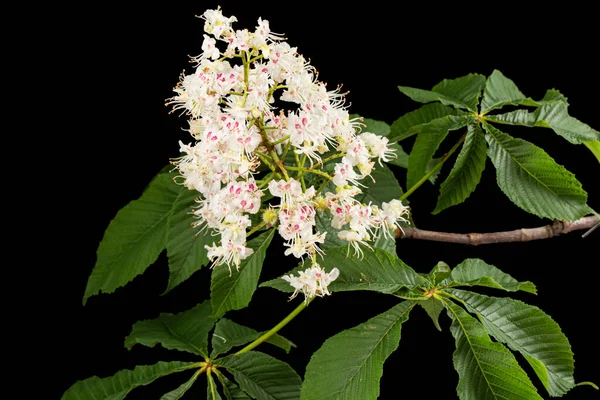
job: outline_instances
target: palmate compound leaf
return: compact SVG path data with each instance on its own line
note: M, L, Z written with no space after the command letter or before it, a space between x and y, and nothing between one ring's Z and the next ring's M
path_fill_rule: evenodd
M573 174L557 163L544 151L531 143L521 139L516 139L488 124L484 124L488 146L488 155L495 166L498 186L512 202L524 210L543 218L556 219L571 221L575 220L593 212L587 204L587 194Z
M187 370L200 367L199 362L159 362L153 365L141 365L137 366L132 370L123 370L110 377L102 378L95 376L77 382L66 391L61 398L61 400L120 400L125 398L128 393L137 387L147 385L160 377Z
M184 187L176 184L173 180L174 174L164 170L156 175L139 198L130 202L118 212L107 228L97 250L97 261L88 280L83 299L84 306L90 296L95 295L101 292L111 293L119 287L123 286L145 271L158 257L166 245L167 221L173 209L173 205L182 192L189 190Z
M231 355L215 360L213 363L216 367L223 368L230 372L241 389L247 393L252 397L259 400L297 400L300 395L300 387L302 382L300 377L291 366L284 362L261 352L254 351L250 351L245 353Z
M195 199L201 194L194 190L182 190L174 204L172 212L168 220L167 240L166 245L169 268L169 278L167 288L163 294L167 293L175 287L187 279L195 272L208 264L209 260L207 256L207 251L204 245L211 245L215 238L209 232L203 231L202 232L191 224L197 220L193 213L193 206L196 204Z
M459 375L459 381L457 387L457 394L461 400L498 400L503 399L542 400L525 372L519 365L513 354L502 344L491 340L480 322L470 315L462 308L445 297L441 297L452 321L450 329L456 343L456 347L453 357L454 367Z
M568 103L561 101L551 101L542 103L535 111L521 110L517 110L502 114L496 115L489 115L485 117L486 121L529 127L539 127L550 128L556 133L574 145L594 140L600 140L600 132L573 117L568 114Z
M130 349L136 344L141 344L150 347L154 347L157 343L168 349L184 351L203 356L203 357L208 358L208 335L217 320L211 317L212 312L209 300L207 300L188 310L177 314L163 313L156 319L140 321L134 324L131 332L125 340L125 348Z
M226 318L222 318L217 323L211 340L212 346L211 359L226 352L233 348L244 345L251 342L265 332L259 332L253 329L236 323ZM294 343L283 337L275 333L265 341L281 348L288 353L292 347L296 347Z
M424 126L418 134L409 156L409 161L407 173L407 188L413 187L427 172L429 164L438 148L450 131L459 129L475 121L475 117L470 114L459 116L448 116L442 119L438 119Z
M347 256L347 247L328 249L324 258L320 263L321 267L328 272L335 268L339 268L339 275L337 279L328 285L331 292L360 290L375 291L390 294L394 293L403 288L410 289L428 285L427 279L417 273L394 254L375 247L372 251L365 251L363 258ZM271 287L289 293L294 292L289 283L280 278L261 283L261 287ZM302 267L298 267L287 273L295 274Z
M478 101L485 83L485 76L478 74L469 74L465 76L453 79L445 79L433 87L431 91L402 86L398 86L400 91L415 101L423 103L438 101L445 105L450 105L459 108L468 110L476 113L477 109Z
M486 152L487 148L486 142L484 134L478 125L473 124L469 124L467 133L464 144L451 171L446 179L441 185L436 207L432 213L436 214L449 207L463 202L473 192L480 181L485 165L487 156Z
M440 282L440 286L445 287L470 286L481 286L499 289L507 291L524 291L530 293L536 294L536 288L534 284L528 281L520 282L496 267L487 263L480 259L473 258L465 260L455 267L447 278Z
M224 265L215 266L212 273L211 284L211 303L214 317L220 317L228 311L242 309L248 305L256 289L264 260L266 255L266 251L274 235L275 229L271 229L262 233L253 239L247 242L247 247L251 248L255 251L251 255L242 261L238 271L233 268L230 275L229 269Z
M561 396L574 387L574 363L573 354L568 340L561 330L558 324L538 308L510 298L497 298L466 291L454 289L446 290L466 304L468 310L478 315L487 332L497 340L505 344L514 351L520 352L529 363L551 396Z
M400 339L401 325L408 320L408 315L415 303L409 302L403 302L355 327L341 332L327 339L323 344L312 356L307 366L301 394L301 400L336 399L349 399L364 400L375 399L380 395L379 383L383 373L383 365L386 360L398 347Z

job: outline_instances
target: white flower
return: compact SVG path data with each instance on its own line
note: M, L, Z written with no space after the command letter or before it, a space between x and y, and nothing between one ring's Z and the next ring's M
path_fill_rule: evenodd
M293 293L290 297L290 300L296 297L298 293L302 292L305 297L305 303L307 303L316 296L323 297L331 294L328 289L328 285L336 279L339 275L339 271L337 268L333 268L329 273L326 272L315 262L312 267L303 271L298 272L299 276L289 275L284 275L282 278L290 284L295 289Z

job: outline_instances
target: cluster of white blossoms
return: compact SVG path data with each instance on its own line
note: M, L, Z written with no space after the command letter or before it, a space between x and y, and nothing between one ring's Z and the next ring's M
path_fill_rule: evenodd
M291 274L281 277L290 284L294 289L294 293L290 296L290 300L296 297L298 293L302 292L305 297L305 303L316 296L323 297L331 294L328 290L328 285L336 279L339 275L339 271L337 268L333 268L329 273L325 272L316 262L311 268L298 272L298 277Z
M262 211L263 226L276 226L287 247L285 252L303 260L308 257L314 267L318 269L317 255L324 256L320 246L324 241L327 232L317 232L315 221L316 212L330 213L329 219L339 238L346 241L358 256L362 255L361 245L366 245L379 234L393 235L400 222L405 220L409 210L398 199L381 205L362 204L354 197L362 192L360 181L370 175L376 164L388 161L395 156L387 138L368 132L360 132L360 119L351 119L344 105L345 94L338 89L328 92L324 83L318 81L315 69L281 35L270 32L269 21L259 19L254 31L233 29L232 25L238 19L224 16L220 9L213 9L200 16L204 21L204 38L201 55L192 58L196 70L188 75L183 74L167 104L189 117L189 131L195 142L188 144L180 143L181 156L173 161L184 185L201 193L195 213L200 230L219 237L218 241L206 247L214 266L224 264L230 269L252 254L253 250L246 246L247 235L259 227L251 227L251 215ZM336 271L317 282L311 277L309 285L300 287L298 281L292 284L306 294L327 294L327 282L338 276ZM261 205L266 188L270 193L268 206ZM293 104L292 110L286 111L279 104ZM305 274L321 274L320 270L311 269Z

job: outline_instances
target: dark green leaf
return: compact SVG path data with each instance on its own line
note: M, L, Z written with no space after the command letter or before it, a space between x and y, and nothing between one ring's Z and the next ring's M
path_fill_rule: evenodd
M450 276L451 270L447 263L440 261L434 267L430 272L428 276L432 284L436 286L442 281Z
M208 384L207 389L207 399L210 400L222 400L222 399L217 389L217 386L212 375L212 373L207 373Z
M253 341L265 332L259 332L253 329L243 326L223 317L216 325L212 338L212 348L211 359L226 352L235 347L244 345ZM286 353L290 351L291 347L296 347L292 342L277 334L275 334L265 341L286 350Z
M461 286L482 286L511 291L523 291L536 294L536 288L534 284L528 281L520 282L515 279L494 266L486 263L482 260L473 258L471 259L466 259L454 268L449 277L440 283L440 286L452 287Z
M551 396L561 396L575 386L573 375L574 371L574 362L570 344L557 323L546 314L538 308L510 298L495 298L460 290L451 289L448 291L464 302L470 311L478 314L481 321L490 335L513 350L521 353L529 363Z
M494 70L490 76L487 79L485 86L483 98L481 104L481 114L485 114L494 109L500 108L506 105L523 105L536 106L539 104L530 98L525 97L516 86L513 81L507 78L498 70Z
M251 351L246 353L230 355L214 361L215 365L226 368L234 377L240 388L254 398L261 400L298 400L300 393L301 379L295 371L286 363L261 352Z
M111 293L119 287L123 286L145 271L158 257L166 245L167 221L172 211L173 206L181 191L188 189L174 183L172 174L163 172L158 174L149 184L139 199L132 201L119 211L106 230L97 250L97 261L88 280L83 299L84 305L88 298L101 292Z
M390 132L390 126L386 122L372 119L368 118L364 118L362 122L364 125L361 130L361 132L370 132L382 136L387 137Z
M487 132L486 138L489 146L488 153L496 169L497 181L500 188L514 204L528 212L544 218L573 221L593 212L586 204L587 194L573 174L557 163L545 152L540 148L522 139L515 139L488 124L484 124Z
M182 384L177 388L161 396L160 400L177 400L183 397L183 396L191 387L197 379L199 375L199 370L194 373L190 379Z
M383 365L389 355L397 349L400 340L401 326L407 319L413 304L409 302L403 302L393 307L389 310L353 328L341 332L327 339L320 348L312 356L306 368L305 380L302 386L301 399L308 400L349 399L363 400L376 399L379 395L379 383L383 373Z
M422 127L417 137L410 154L407 175L407 188L413 187L427 172L429 163L432 159L439 146L451 130L456 130L462 128L474 120L472 114L459 117L449 116L442 119L438 119Z
M167 293L179 284L187 279L195 272L204 266L209 262L205 245L211 245L215 238L205 231L201 232L191 224L197 220L192 212L195 198L199 196L199 192L192 190L184 190L180 194L175 202L172 212L168 220L167 242L166 246L170 272L168 284L167 288L163 294Z
M457 394L461 400L505 399L542 400L525 372L519 365L512 353L500 343L491 340L481 324L460 307L448 300L443 300L452 321L450 329L455 339L456 347L453 357L454 366L459 375Z
M244 392L233 382L229 379L216 368L214 371L222 385L224 394L228 400L250 400L250 397Z
M266 255L266 251L274 235L275 230L271 229L262 233L258 236L247 243L247 247L252 248L254 253L242 261L238 272L234 269L231 274L225 265L215 267L212 273L211 288L211 301L214 317L220 317L228 311L242 309L248 305L256 289L264 260Z
M389 160L388 163L389 164L395 165L400 167L406 169L408 168L409 154L404 151L401 145L394 143L388 146L388 147L392 149L395 153L396 157Z
M432 103L430 104L425 104L416 110L406 113L393 122L390 128L389 138L391 143L397 142L405 139L415 134L419 133L424 126L438 119L444 119L449 116L455 116L464 115L464 112L455 109L451 107L445 106L439 103Z
M383 166L376 166L371 175L375 182L368 182L367 188L363 188L363 193L354 197L361 203L368 204L371 202L376 205L381 206L382 202L388 202L394 199L399 199L404 193L399 183L394 174L385 163Z
M443 210L454 205L462 203L474 191L480 180L485 166L487 149L485 137L478 125L470 124L464 144L457 158L455 163L446 180L440 185L440 192L435 210L431 213L437 214Z
M438 84L430 91L403 86L399 86L400 91L415 101L423 103L427 103L435 101L439 101L443 104L465 109L469 110L476 113L477 109L478 101L485 83L485 76L477 74L470 74L454 79L446 79Z
M191 309L177 314L162 313L157 319L142 321L135 323L130 334L125 340L125 348L130 349L136 344L141 344L149 347L153 347L157 344L161 344L164 348L169 349L184 351L208 357L208 334L215 324L216 320L210 316L211 312L210 302L207 300Z
M151 365L141 365L137 366L132 370L123 370L110 377L102 378L95 376L77 382L66 391L60 400L123 400L129 392L137 387L147 385L160 377L190 369L200 367L199 362L158 362L157 364Z
M525 110L517 110L503 114L486 116L486 120L493 122L530 127L539 127L550 128L559 135L574 144L579 144L593 140L600 140L600 132L592 128L588 125L570 116L567 111L568 106L565 102L553 101L541 105L539 108L532 112Z

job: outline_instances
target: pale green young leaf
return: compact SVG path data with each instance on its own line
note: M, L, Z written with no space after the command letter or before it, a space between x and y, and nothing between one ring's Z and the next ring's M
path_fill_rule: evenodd
M312 356L307 366L301 394L301 400L326 400L331 399L364 400L377 399L380 392L379 384L383 373L383 366L386 360L398 347L401 335L401 325L408 320L409 313L414 304L410 302L403 302L355 327L341 332L327 339L323 344Z
M238 272L234 266L230 273L229 269L224 265L216 266L212 272L211 287L211 302L214 317L220 317L228 311L242 309L248 305L256 289L264 260L266 255L266 251L274 235L275 229L270 229L251 240L247 242L247 247L252 248L255 252L242 261Z
M438 101L445 105L450 105L459 108L468 110L476 113L479 99L486 80L484 76L479 74L467 74L469 75L453 79L445 79L433 87L431 91L402 86L398 86L400 91L415 101L423 103Z
M160 400L177 400L181 399L186 392L190 389L197 379L199 375L199 371L194 372L190 379L182 384L178 387L170 392L166 393L160 397Z
M167 293L182 282L189 278L193 273L205 266L209 261L205 245L212 245L216 238L206 231L200 232L198 228L191 225L198 220L193 213L193 206L196 204L194 200L199 196L199 192L192 190L182 190L173 207L173 210L168 220L167 241L166 245L169 268L169 278L167 288L163 294Z
M389 137L390 143L398 142L420 132L424 126L439 119L445 119L450 116L457 116L464 115L465 112L444 105L439 103L426 104L415 110L407 113L395 120L390 127Z
M500 108L506 105L518 105L537 106L538 103L527 97L519 90L514 82L505 76L498 70L494 70L491 75L487 78L481 103L481 108L480 113L485 114L494 109Z
M451 273L451 269L446 262L440 261L433 268L428 275L430 282L435 286L436 286L445 279L449 277Z
M486 121L529 127L539 127L550 128L556 133L564 138L573 144L579 144L594 140L600 140L600 131L598 131L568 114L568 105L560 101L552 101L543 104L534 111L521 110L517 110L503 114L495 115L489 115L485 117Z
M347 247L328 249L326 255L320 264L323 269L328 272L335 268L339 268L339 275L337 279L329 284L328 288L331 292L360 290L375 291L390 294L394 293L403 288L428 287L428 280L417 273L394 254L379 248L375 248L371 251L365 251L363 258L347 256ZM261 287L271 287L290 294L294 290L288 282L280 278L261 283ZM301 270L301 267L297 267L287 273L296 275L297 271Z
M210 302L207 300L188 310L177 314L163 313L156 319L140 321L134 324L131 332L125 340L125 348L130 349L136 344L141 344L149 347L153 347L158 344L167 349L184 351L203 356L208 358L208 334L212 329L216 321L211 315L211 309Z
M454 366L460 378L457 387L457 395L461 400L500 399L543 400L525 372L519 365L513 354L502 344L491 340L480 322L471 316L463 309L449 300L444 299L444 304L452 321L450 331L455 339L456 347L453 357Z
M555 162L545 151L529 142L521 139L516 139L488 124L483 124L487 132L486 137L488 144L488 155L495 166L498 186L514 204L528 212L544 218L573 221L593 212L586 203L588 194L583 190L581 183L575 178L574 174Z
M454 165L447 178L440 186L440 192L435 210L431 213L437 214L443 210L450 207L461 203L467 199L475 189L480 181L485 165L487 156L486 152L487 148L486 142L484 134L479 126L474 124L469 124L468 131L462 149L458 155Z
M471 258L465 260L458 265L451 271L450 276L440 283L440 286L448 287L467 286L481 286L499 289L507 291L524 291L529 293L536 294L536 288L534 284L528 281L520 282L508 274L502 271L496 267L487 263L480 259Z
M556 322L549 316L538 308L510 298L498 298L450 288L448 291L462 301L472 313L476 313L489 334L513 350L521 353L529 363L544 386L551 396L562 396L575 386L573 375L574 371L574 361L570 343Z
M459 117L449 116L445 118L436 120L424 126L419 133L416 139L409 156L409 162L407 174L407 188L411 188L426 174L429 164L438 148L450 131L459 129L474 121L473 115L464 115Z
M141 365L137 366L132 370L121 370L114 375L109 377L101 378L95 376L76 382L62 395L61 400L121 400L125 398L129 392L137 387L148 385L158 378L175 373L194 368L199 368L199 362L159 362L153 365Z
M250 351L245 353L231 355L218 359L213 362L214 366L222 367L232 374L235 380L241 389L257 400L297 400L300 395L301 379L291 366L284 362L261 352L254 351Z
M253 329L236 323L223 317L216 325L212 338L212 346L211 359L219 355L227 352L232 348L244 345L251 342L259 337L264 332L259 332ZM283 349L288 353L295 344L280 335L276 334L265 341Z
M432 297L428 298L430 299L424 300L420 300L416 303L421 306L426 312L433 322L434 325L438 331L442 331L441 327L439 323L439 316L444 309L444 306L442 302Z
M132 201L118 211L106 230L97 250L97 260L88 280L83 299L84 306L90 296L95 295L101 292L110 293L123 286L145 271L158 257L166 245L167 221L172 211L173 205L182 190L187 190L173 181L173 174L163 171L153 178L140 197Z
M599 162L600 164L600 140L591 140L593 141L588 141L584 142L584 144L592 153Z

